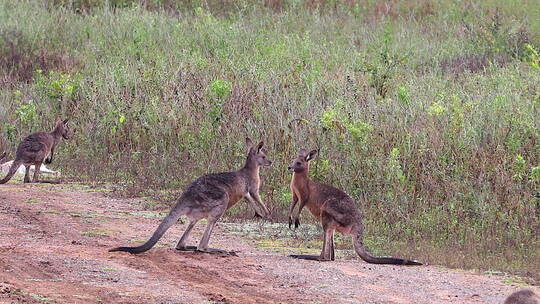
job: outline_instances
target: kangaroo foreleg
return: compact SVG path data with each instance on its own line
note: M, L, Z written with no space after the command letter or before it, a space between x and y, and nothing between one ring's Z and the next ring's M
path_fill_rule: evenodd
M298 228L300 224L299 220L299 216L302 210L305 206L306 204L306 200L300 200L300 203L298 208L295 213L293 210L293 214L292 217L290 217L289 221L290 225L291 225L293 221L294 223L295 228Z
M44 163L47 164L51 164L53 160L54 151L54 147L52 147L49 155L46 159L45 157Z
M289 227L290 229L294 221L293 216L293 212L296 205L298 201L298 197L293 191L293 201L290 207L289 214L288 213L289 223Z

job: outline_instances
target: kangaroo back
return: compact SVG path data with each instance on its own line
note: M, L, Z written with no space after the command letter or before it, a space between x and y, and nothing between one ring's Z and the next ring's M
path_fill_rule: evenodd
M21 166L22 162L23 161L18 160L14 160L6 176L1 180L0 179L0 184L4 184L8 182L13 176L17 171L17 169Z

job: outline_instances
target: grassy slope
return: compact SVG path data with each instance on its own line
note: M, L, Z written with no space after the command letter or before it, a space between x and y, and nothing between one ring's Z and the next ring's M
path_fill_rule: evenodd
M63 171L83 181L106 181L122 184L127 192L139 195L179 190L190 179L207 172L235 169L242 163L243 137L264 138L276 166L264 172L264 199L282 216L289 202L287 165L299 147L321 148L320 158L313 166L313 178L340 186L357 199L366 214L367 235L374 236L373 247L446 265L495 269L536 276L540 273L539 257L540 113L540 73L538 63L540 13L532 1L506 3L501 7L497 2L405 1L382 4L371 1L354 6L327 3L319 9L308 9L300 2L284 2L281 12L250 3L199 8L194 2L176 11L147 10L133 6L115 9L100 7L77 14L74 8L42 4L38 1L19 2L0 0L0 147L12 152L25 133L50 127L55 116L71 116L78 132L74 140L62 146L59 154Z

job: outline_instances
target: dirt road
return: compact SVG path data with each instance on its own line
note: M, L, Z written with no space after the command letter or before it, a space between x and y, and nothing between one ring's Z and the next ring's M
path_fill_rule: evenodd
M210 242L212 247L235 250L239 257L226 257L190 252L178 252L173 249L185 226L180 223L169 230L155 248L141 255L106 252L111 247L139 242L147 239L161 219L161 215L144 210L138 200L113 199L82 185L26 185L10 183L0 186L0 303L292 303L501 303L505 296L520 287L502 283L504 277L482 275L430 266L418 267L404 267L367 264L359 260L342 260L331 262L319 262L295 260L279 253L253 246L253 241L231 233L229 225L218 225ZM190 241L195 244L202 233L203 225L197 225Z

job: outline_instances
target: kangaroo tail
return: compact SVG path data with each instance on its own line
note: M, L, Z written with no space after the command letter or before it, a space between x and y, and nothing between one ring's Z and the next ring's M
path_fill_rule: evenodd
M363 239L362 232L358 232L353 235L353 242L354 248L356 252L362 259L368 263L377 264L384 264L407 265L423 265L422 263L412 260L403 259L399 258L387 257L375 257L365 250L363 243Z
M158 227L151 237L147 242L140 246L134 247L120 247L114 248L109 250L109 252L121 251L136 254L144 252L152 248L169 228L178 221L178 219L186 212L179 207L180 203L178 203L165 218Z
M4 178L0 180L0 184L4 184L8 182L13 176L15 174L22 163L20 160L14 160L7 174Z

